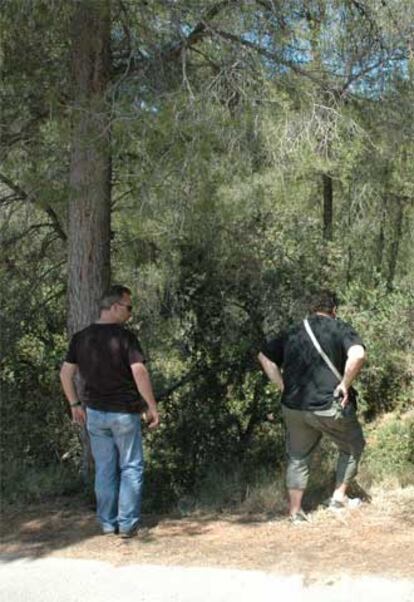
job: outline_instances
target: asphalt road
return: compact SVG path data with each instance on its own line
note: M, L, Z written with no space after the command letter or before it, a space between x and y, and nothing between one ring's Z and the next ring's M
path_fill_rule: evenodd
M385 579L377 577L342 578L307 584L303 576L280 576L264 572L206 568L191 568L144 565L113 566L105 562L63 558L23 559L10 559L0 556L0 599L4 602L206 602L318 602L386 602L392 600L400 602L414 602L414 581Z

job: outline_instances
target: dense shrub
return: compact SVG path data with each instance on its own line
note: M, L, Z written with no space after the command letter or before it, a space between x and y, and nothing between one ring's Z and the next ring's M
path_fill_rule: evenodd
M360 476L369 483L378 483L389 482L398 484L403 486L414 483L414 415L409 413L405 416L394 415L390 414L379 420L367 429L367 439L368 443Z

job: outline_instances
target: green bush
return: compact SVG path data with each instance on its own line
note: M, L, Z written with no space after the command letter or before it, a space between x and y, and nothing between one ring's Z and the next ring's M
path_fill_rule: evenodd
M389 416L367 431L367 446L361 470L361 479L370 484L375 483L391 482L403 486L414 484L414 416L399 417L395 416Z
M22 504L41 501L49 497L53 497L77 493L82 490L82 483L78 473L71 465L61 464L53 464L41 467L33 466L29 467L24 462L9 462L6 468L3 464L1 478L1 499L4 504Z
M344 304L341 310L341 317L350 321L363 338L367 351L368 360L356 384L360 394L360 406L367 421L373 420L382 413L396 410L403 411L411 408L414 397L414 351L412 335L412 326L414 298L410 291L396 290L391 293L386 291L385 286L371 289L355 283L347 288L343 295Z

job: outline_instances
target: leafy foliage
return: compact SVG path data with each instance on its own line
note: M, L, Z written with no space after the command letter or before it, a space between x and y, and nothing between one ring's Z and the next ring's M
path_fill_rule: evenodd
M307 295L320 285L335 287L343 300L342 316L354 323L367 345L370 361L360 380L361 407L368 422L383 412L408 409L413 400L412 285L414 271L412 162L413 154L413 71L409 39L411 2L397 0L390 19L389 8L370 0L354 3L337 0L284 3L264 2L173 2L129 3L112 1L112 79L104 98L111 131L112 181L112 232L111 247L113 280L128 283L137 297L139 310L132 326L143 341L163 410L163 428L146 437L149 506L165 508L187 495L205 495L213 475L237 473L239 497L248 496L243 483L283 463L283 435L278 412L278 396L257 369L255 355L266 336L303 315ZM65 224L68 199L71 118L76 101L70 67L71 3L56 2L5 2L2 15L3 49L2 131L0 185L2 251L0 279L1 296L3 419L7 427L1 443L3 464L14 458L21 469L79 463L79 439L68 427L64 403L57 382L57 369L64 355L67 233ZM323 177L333 182L332 240L324 237ZM275 413L276 423L268 422L268 413Z
M365 479L378 482L391 481L399 483L405 486L414 482L414 472L413 468L414 460L413 456L414 434L414 422L411 415L396 418L389 416L381 423L377 424L375 430L370 431L369 444L363 470L365 474Z

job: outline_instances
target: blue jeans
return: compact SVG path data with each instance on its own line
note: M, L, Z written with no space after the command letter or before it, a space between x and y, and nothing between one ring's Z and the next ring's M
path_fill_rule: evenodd
M87 429L89 433L92 453L95 463L95 490L97 505L97 515L104 532L108 533L118 530L122 533L135 528L140 519L144 466L140 418L138 414L133 414L98 411L87 407Z

